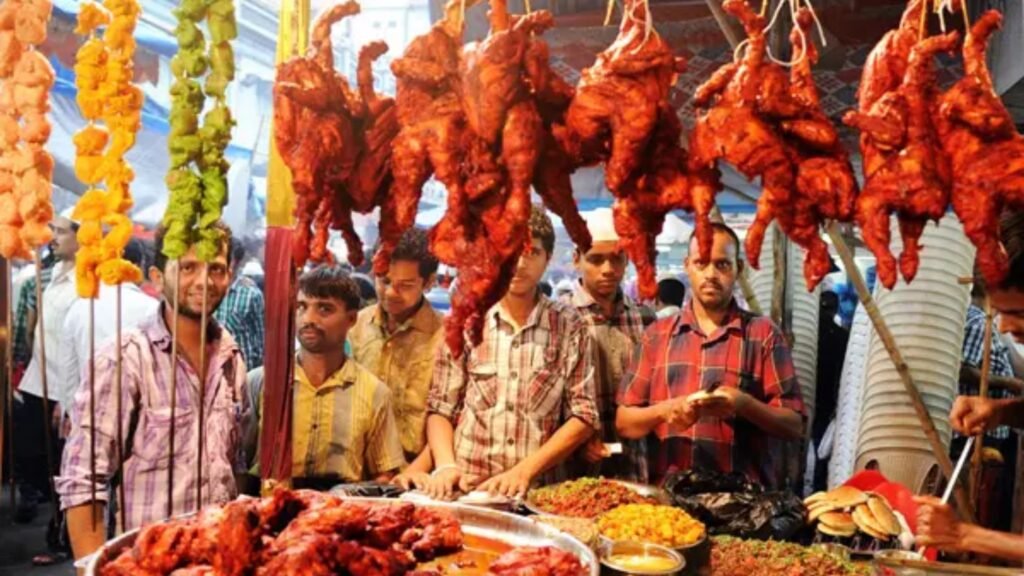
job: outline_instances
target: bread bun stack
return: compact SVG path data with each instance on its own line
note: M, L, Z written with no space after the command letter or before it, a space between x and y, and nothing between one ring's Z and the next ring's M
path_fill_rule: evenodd
M886 499L879 495L847 486L842 486L829 492L819 492L805 499L804 503L808 509L808 519L810 523L817 523L816 530L830 536L845 538L852 537L859 532L884 542L900 535L902 529L899 521Z

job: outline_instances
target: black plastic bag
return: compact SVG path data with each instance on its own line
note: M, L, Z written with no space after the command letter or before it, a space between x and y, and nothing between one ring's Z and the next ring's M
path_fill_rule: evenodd
M663 483L664 488L675 496L687 496L712 493L761 492L761 487L751 482L741 473L735 473L724 474L716 471L694 470L671 474Z
M796 537L805 524L805 508L801 499L791 492L764 492L760 486L752 483L740 474L723 474L716 472L692 470L671 475L664 483L664 488L672 494L676 505L684 509L704 524L711 535L729 535L742 538L788 540Z

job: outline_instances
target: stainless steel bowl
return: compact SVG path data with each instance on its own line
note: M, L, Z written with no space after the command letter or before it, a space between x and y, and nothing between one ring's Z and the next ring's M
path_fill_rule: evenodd
M615 541L605 541L600 551L601 563L603 567L602 574L607 574L615 576L656 576L673 575L681 573L686 565L686 561L680 553L670 548L654 544L633 542ZM673 563L672 567L661 570L647 570L625 567L612 562L612 558L619 555L660 558L668 560Z

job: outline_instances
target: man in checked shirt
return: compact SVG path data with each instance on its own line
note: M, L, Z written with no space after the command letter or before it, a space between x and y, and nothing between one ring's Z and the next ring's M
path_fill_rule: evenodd
M653 432L658 442L650 455L652 482L660 482L671 472L693 468L742 473L770 488L785 488L780 440L800 438L804 431L804 409L789 349L780 330L767 318L754 316L740 309L732 295L740 269L738 237L725 224L714 224L714 238L710 260L700 260L696 238L691 238L686 268L692 288L692 296L679 315L657 321L647 330L632 365L622 380L616 422L619 434L627 438L642 438Z
M603 208L589 212L585 217L592 239L591 249L585 253L574 251L573 261L580 276L571 293L561 299L570 305L586 320L594 341L594 354L596 398L601 420L601 432L590 439L572 468L581 475L617 478L646 484L649 480L646 453L646 439L630 440L620 438L615 429L616 395L619 384L646 327L655 320L655 313L623 293L621 285L629 261L615 229L611 209ZM613 454L609 445L619 444L622 450Z
M537 289L554 249L555 234L550 220L541 208L534 207L530 219L532 244L522 255L506 296L486 313L483 342L454 359L446 345L440 348L428 403L427 437L436 465L426 491L431 497L450 499L456 490L467 492L474 488L509 497L521 496L534 481L541 484L565 478L561 464L593 435L599 424L594 389L591 342L586 323L568 306L548 299Z
M235 473L240 471L240 429L246 371L242 356L232 336L211 316L222 300L231 282L230 249L231 230L221 223L216 224L222 234L219 253L209 264L206 280L208 291L206 301L207 325L202 327L204 267L192 246L179 260L170 261L162 253L165 229L156 231L156 259L148 278L161 289L163 301L155 313L122 335L123 366L121 427L124 439L123 461L117 461L118 421L115 374L116 348L113 342L96 352L95 415L90 410L90 382L87 374L76 394L70 413L72 424L56 486L66 518L76 559L94 552L116 530L103 522L110 487L119 508L125 510L125 526L117 525L121 532L195 510L202 504L227 502L237 495ZM200 375L201 330L207 330L206 375ZM202 423L199 418L200 378L205 379L205 409ZM172 329L176 323L179 355L175 364L172 352ZM168 471L171 464L172 413L174 422L173 483L169 485ZM119 501L116 482L124 482L125 501ZM172 371L176 371L174 409L171 403ZM204 428L204 446L200 455L198 434L200 425ZM91 469L93 434L95 438L95 479ZM174 286L178 286L178 315L174 316ZM197 487L201 482L203 503L197 503ZM197 476L197 463L202 459L202 477ZM94 509L101 521L93 524ZM174 505L168 511L169 495Z

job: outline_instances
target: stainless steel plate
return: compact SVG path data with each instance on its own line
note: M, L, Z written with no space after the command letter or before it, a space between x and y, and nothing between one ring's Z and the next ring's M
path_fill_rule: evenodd
M1004 568L936 562L930 562L897 558L890 558L880 554L876 556L873 562L875 574L881 576L1019 576L1024 573L1019 569Z
M599 576L600 565L593 551L575 538L550 526L535 522L527 518L487 509L454 503L432 503L418 505L448 510L460 521L465 534L501 542L515 547L522 546L536 547L553 546L573 553L580 559L590 576ZM85 572L86 576L98 576L102 567L134 544L138 530L133 530L107 542L89 564ZM397 504L394 500L370 498L346 498L347 501L380 504Z
M673 501L670 494L664 489L654 486L612 479L607 480L629 488L641 496L653 499L657 504L668 505L673 505ZM529 493L524 503L526 508L535 514L542 515L559 516L544 510L534 502L532 497Z

